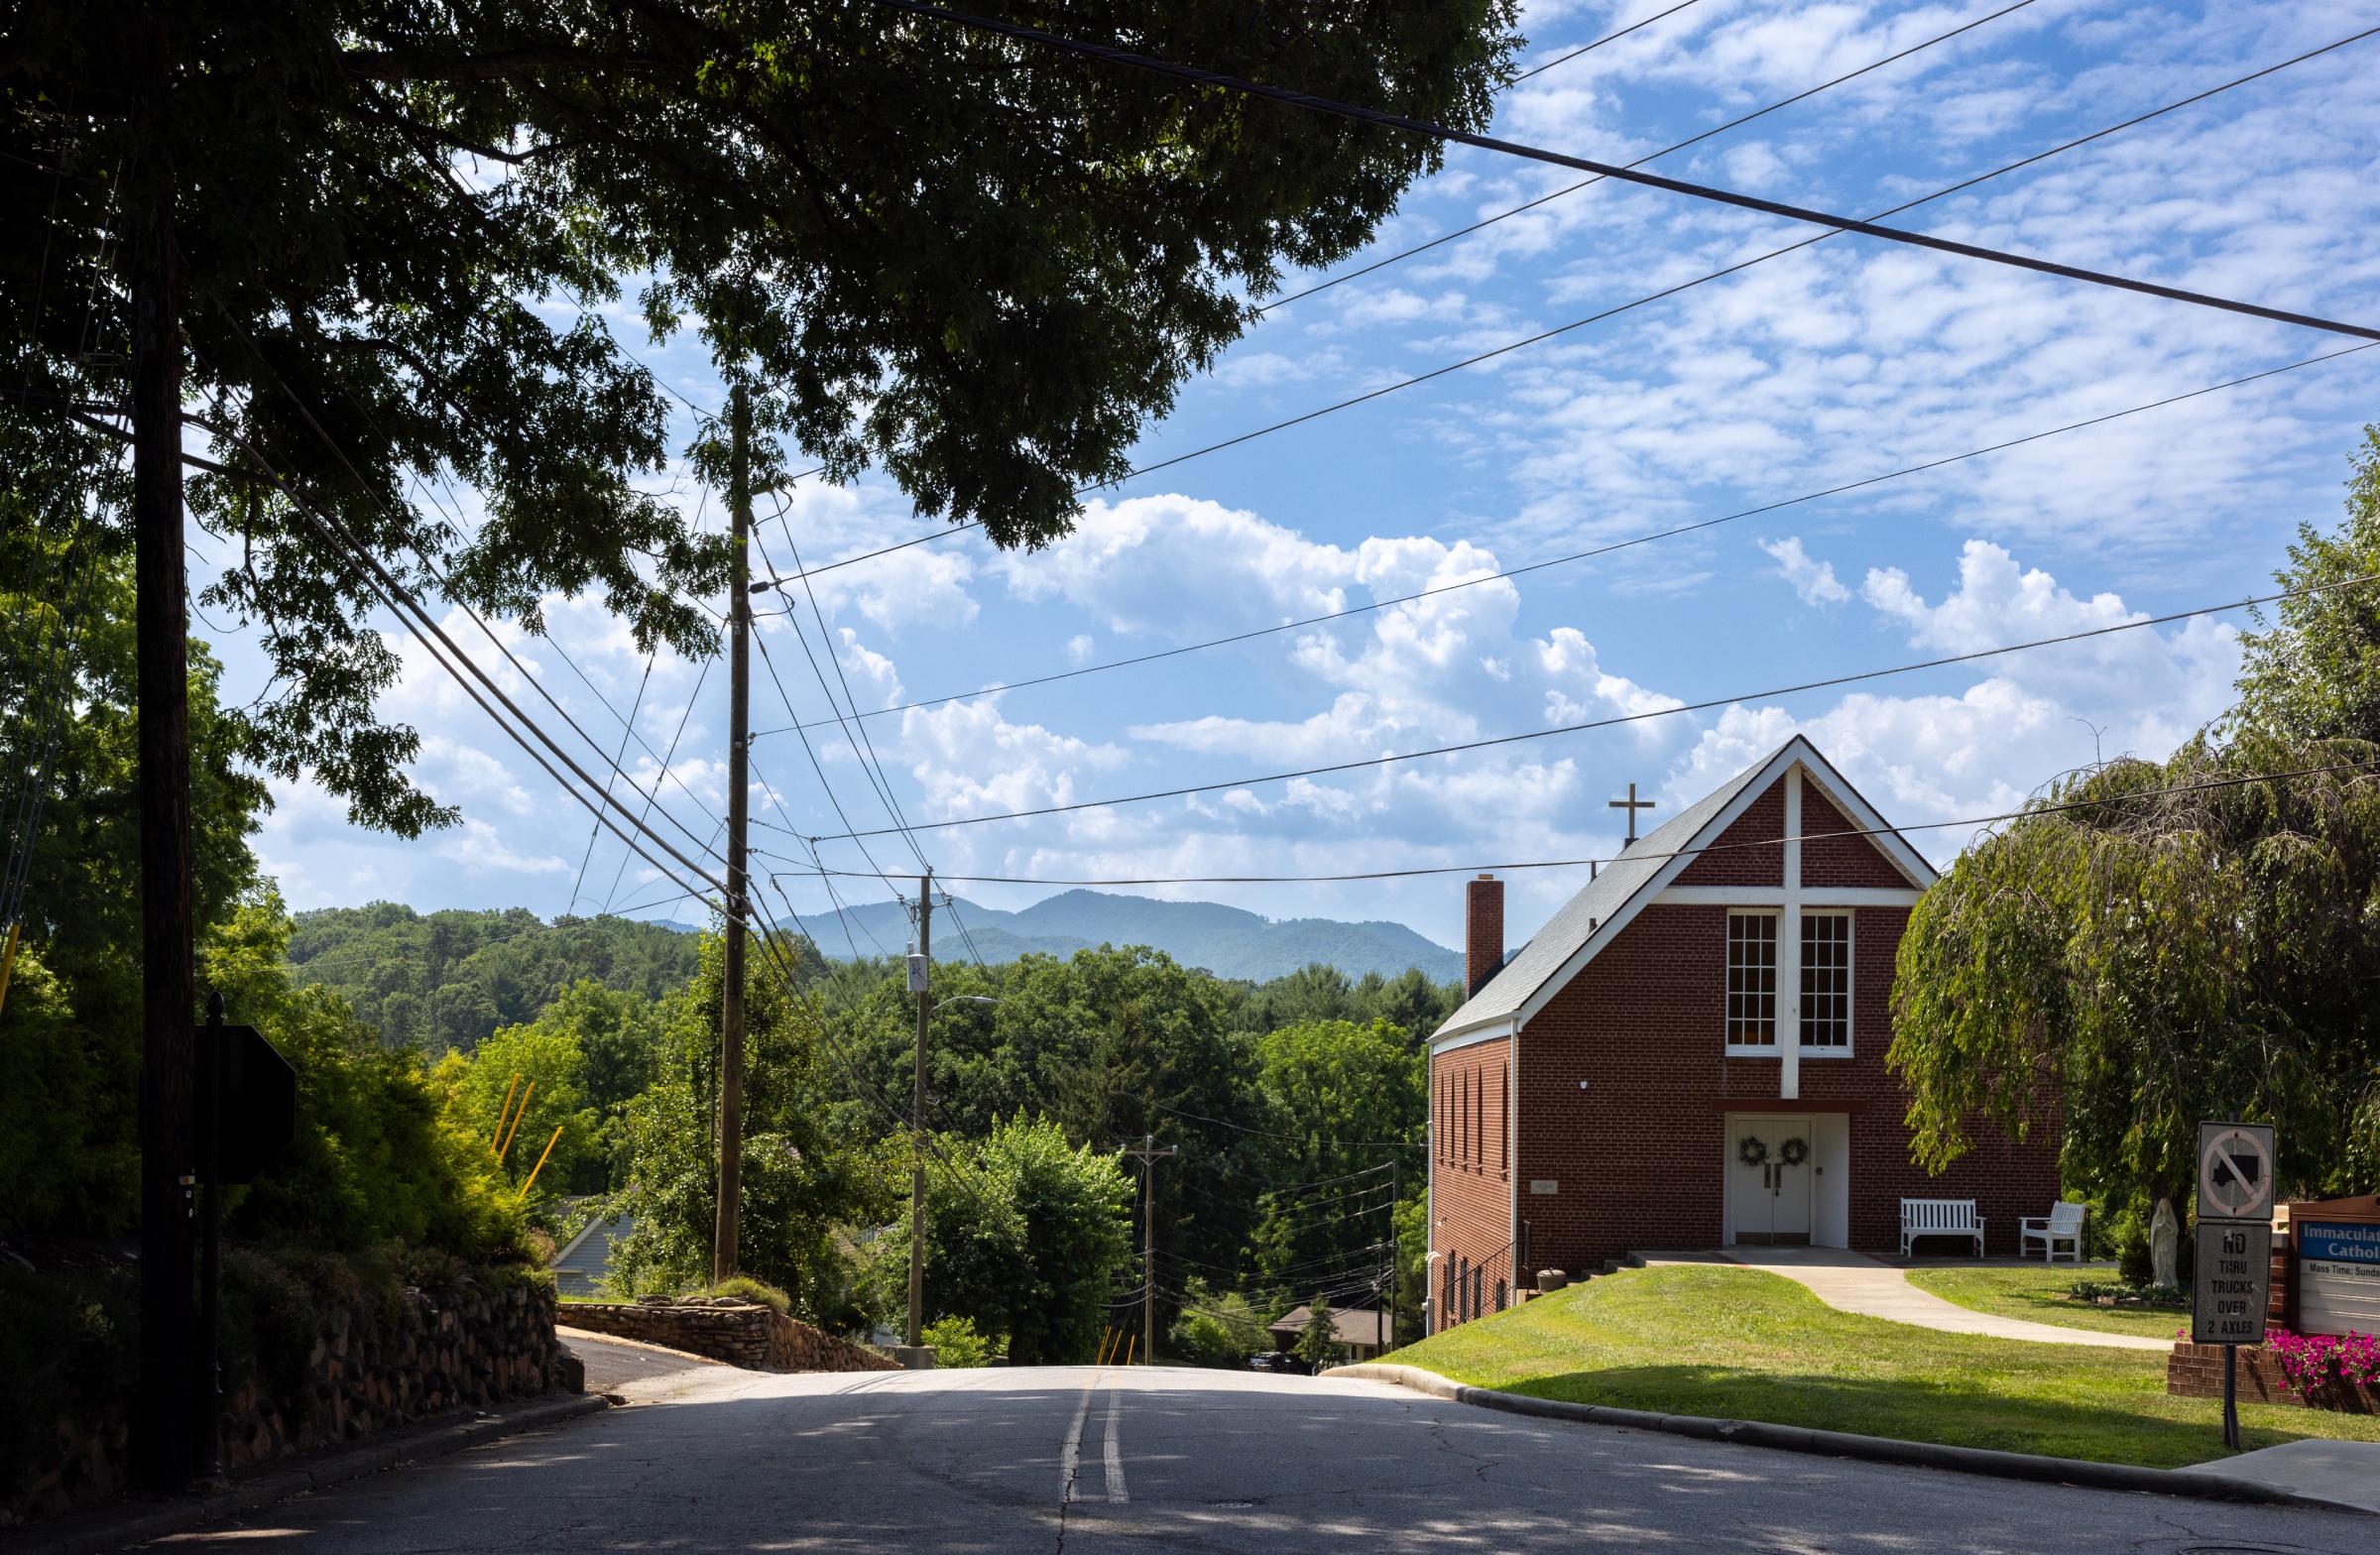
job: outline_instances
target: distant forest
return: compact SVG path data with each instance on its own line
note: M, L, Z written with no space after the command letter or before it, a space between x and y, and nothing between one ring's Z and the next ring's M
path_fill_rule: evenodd
M684 929L617 917L542 919L526 908L420 912L397 902L297 913L288 957L296 983L335 990L394 1047L468 1053L501 1027L531 1022L582 979L654 1001L686 985L697 969L700 936ZM1417 1044L1460 1004L1458 985L1436 982L1417 968L1389 978L1373 972L1355 980L1320 963L1265 981L1214 979L1230 1028L1261 1032L1306 1019L1386 1020ZM829 1008L849 1008L898 969L892 957L829 965L806 940L795 941L803 972L820 986Z

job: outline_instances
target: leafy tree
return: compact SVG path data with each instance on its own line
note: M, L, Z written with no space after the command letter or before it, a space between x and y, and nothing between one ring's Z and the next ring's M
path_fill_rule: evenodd
M1168 1354L1196 1366L1230 1369L1242 1368L1250 1357L1272 1348L1268 1329L1247 1297L1234 1290L1218 1290L1202 1279L1194 1278L1188 1282L1180 1314L1168 1332Z
M12 628L0 673L0 773L6 773L9 831L0 855L24 870L22 944L0 1020L0 1222L24 1229L118 1231L131 1224L137 1183L135 1121L141 1041L137 730L130 566L95 550L89 525L58 525L9 471L0 478L0 617ZM244 771L215 693L220 673L203 644L192 643L188 676L194 915L202 933L221 927L256 882L248 840L270 800L262 784ZM45 791L38 818L18 840L28 786Z
M449 1049L467 1052L501 1025L536 1019L583 981L651 1003L682 990L698 969L698 934L673 927L613 917L541 919L524 908L419 912L401 904L376 902L360 907L319 909L299 914L290 955L298 979L341 991L390 1041L434 1054ZM623 1021L641 1028L647 1023L617 1003L599 1012L589 1000L582 1018L606 1030ZM601 1101L621 1099L641 1087L625 1075L591 1081ZM805 942L795 942L805 968L821 965ZM588 1049L599 1071L609 1062Z
M2254 615L2260 629L2243 635L2239 703L2227 722L2232 728L2253 728L2298 743L2344 738L2380 743L2380 619L2370 587L2352 582L2380 574L2380 423L2365 427L2363 443L2352 457L2344 524L2330 534L2303 524L2281 578L2290 589L2320 590L2276 603L2269 619L2261 606Z
M278 899L268 895L241 907L203 946L202 974L238 1019L258 1026L298 1071L298 1127L291 1150L230 1204L226 1236L350 1251L392 1243L474 1258L519 1257L521 1223L513 1192L479 1138L452 1126L414 1060L386 1049L341 1001L324 991L293 988L282 965L290 927Z
M1292 1354L1318 1371L1336 1362L1342 1350L1335 1337L1335 1313L1325 1297L1318 1292L1308 1304L1309 1320L1294 1344Z
M966 1316L981 1332L1009 1334L1009 1357L1017 1364L1055 1364L1091 1360L1109 1314L1106 1303L1130 1258L1130 1184L1114 1155L1071 1144L1063 1131L1046 1120L1011 1120L974 1144L946 1137L941 1144L947 1164L928 1173L925 1303L930 1316ZM904 1221L878 1242L877 1307L881 1319L891 1323L905 1304L908 1234Z
M1393 1236L1390 1160L1394 1141L1419 1139L1426 1111L1421 1061L1406 1048L1401 1031L1379 1020L1363 1027L1343 1020L1291 1025L1266 1034L1259 1042L1257 1085L1265 1103L1273 1156L1272 1177L1284 1186L1266 1197L1264 1213L1254 1235L1260 1269L1272 1279L1293 1284L1327 1263L1334 1275L1373 1273L1384 1261L1374 1250Z
M858 1317L854 1272L838 1234L840 1228L879 1223L892 1210L892 1158L871 1135L871 1120L856 1103L838 1099L826 1084L817 1012L788 988L774 958L755 955L747 966L745 1119L739 1257L742 1270L787 1290L798 1313L821 1326L846 1330ZM707 934L700 945L700 972L673 1006L660 1080L622 1108L618 1128L624 1182L614 1207L636 1218L633 1232L614 1252L614 1277L631 1290L685 1290L707 1282L711 1268L717 1188L715 1128L720 1011L724 979L723 942Z
M512 1182L535 1182L539 1193L598 1191L605 1183L600 1147L601 1114L589 1105L583 1082L586 1061L575 1031L566 1023L541 1017L537 1022L498 1029L468 1060L450 1053L433 1072L448 1096L448 1111L458 1131L486 1146Z
M257 621L287 693L230 716L245 752L287 778L305 770L350 800L356 819L411 832L452 817L405 777L417 735L378 721L373 702L398 671L355 569L295 506L323 511L410 577L435 562L451 598L539 627L546 595L599 592L644 645L705 651L712 627L688 596L725 582L729 552L639 481L667 459L662 391L602 323L622 273L648 277L636 309L654 338L695 328L721 366L751 384L762 440L795 439L842 482L879 463L925 513L981 524L997 544L1040 543L1066 529L1080 486L1121 476L1138 429L1248 325L1253 293L1355 251L1440 154L1437 144L1225 93L1172 87L876 6L734 6L571 0L544 7L94 3L15 10L0 55L0 208L45 215L45 237L0 248L0 313L17 320L0 361L0 463L57 508L116 451L103 410L119 401L134 234L164 204L178 221L191 395L212 467L190 490L196 519L238 540L205 601ZM1064 19L1070 30L1456 125L1485 127L1513 45L1511 0L1352 9L1328 0L1104 1ZM453 475L485 496L486 521L466 534L407 496ZM717 479L719 439L706 427L696 462Z
M942 1369L984 1368L999 1350L999 1341L979 1333L971 1320L963 1316L949 1316L921 1326L921 1342L935 1351L935 1367Z
M1163 1165L1157 1198L1158 1241L1168 1252L1199 1263L1233 1266L1252 1226L1250 1206L1263 1181L1260 1120L1251 1111L1252 1043L1226 1028L1226 986L1147 948L1101 946L1063 959L1037 954L982 971L966 966L939 966L929 1044L929 1126L980 1138L1003 1118L1039 1114L1077 1143L1109 1148L1152 1136L1182 1151ZM830 1016L867 1057L866 1077L852 1076L846 1095L904 1115L913 1055L913 1003L898 973L888 964L866 985L839 984L849 1002ZM968 994L997 999L997 1004L962 1003Z
M1937 1168L1968 1149L1979 1119L2019 1132L2041 1125L2046 1097L2062 1102L2069 1185L2121 1202L2163 1194L2187 1203L2197 1121L2240 1116L2279 1124L2283 1188L2329 1194L2380 1176L2380 1027L2368 995L2380 955L2380 781L2369 771L2380 729L2380 648L2367 592L2337 589L2288 602L2276 627L2249 640L2238 708L2164 763L2124 760L2052 783L2032 812L1972 846L1919 902L1899 950L1890 1062L1911 1089L1915 1154ZM2342 532L2331 538L2305 533L2280 580L2287 589L2325 587L2369 572L2380 553L2380 481L2368 432ZM2245 780L2269 773L2305 773L2282 780Z

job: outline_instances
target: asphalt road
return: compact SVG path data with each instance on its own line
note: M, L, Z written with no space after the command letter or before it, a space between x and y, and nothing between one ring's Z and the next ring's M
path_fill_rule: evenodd
M559 1429L353 1483L170 1544L389 1555L608 1551L1263 1552L1741 1551L1746 1552L2136 1552L2321 1551L2369 1555L2380 1546L2380 1520L2350 1514L2074 1490L1841 1461L1609 1428L1534 1421L1427 1398L1378 1383L1164 1369L1048 1369L782 1376L708 1369L674 1376L640 1401Z

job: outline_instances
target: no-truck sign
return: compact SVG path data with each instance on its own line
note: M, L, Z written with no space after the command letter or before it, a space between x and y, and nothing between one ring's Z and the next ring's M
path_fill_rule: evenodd
M2231 1123L2202 1123L2198 1154L2199 1219L2203 1220L2256 1221L2270 1225L2274 1207L2274 1131L2271 1127Z

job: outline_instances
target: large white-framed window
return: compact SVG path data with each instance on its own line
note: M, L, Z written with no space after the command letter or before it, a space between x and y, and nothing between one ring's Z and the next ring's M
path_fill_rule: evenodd
M1801 1040L1804 1056L1827 1057L1849 1056L1852 1044L1852 998L1853 912L1804 908L1801 917Z
M1781 914L1775 910L1729 910L1726 920L1726 1046L1730 1052L1772 1053L1776 1050L1777 943Z

